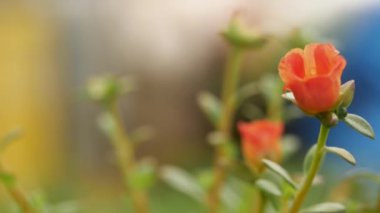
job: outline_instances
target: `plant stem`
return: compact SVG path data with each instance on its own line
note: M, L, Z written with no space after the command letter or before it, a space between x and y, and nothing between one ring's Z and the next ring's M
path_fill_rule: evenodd
M292 205L289 212L292 213L297 213L299 210L310 188L315 177L321 166L321 164L323 160L325 152L324 150L325 146L328 136L330 128L322 124L321 125L320 130L318 138L317 146L312 163L305 180L304 181L296 196Z
M218 131L224 134L228 139L230 136L230 131L233 120L235 110L236 106L235 94L239 79L239 72L241 64L243 52L239 47L233 47L227 62L227 66L224 75L222 93L222 110L220 120L218 127ZM208 205L210 213L217 213L220 205L220 192L223 185L225 181L226 171L226 165L229 160L225 154L224 149L225 144L221 144L217 145L214 163L214 167L213 182L208 192Z
M124 180L125 185L127 193L131 196L134 208L137 213L145 213L149 212L148 199L145 191L136 189L130 184L129 177L133 172L136 165L134 153L134 148L126 132L122 121L115 102L115 104L110 105L109 112L115 125L115 133L111 141L116 155L119 163L120 168L123 174Z
M274 81L275 84L272 92L274 95L270 98L268 102L267 115L269 119L276 121L282 121L284 120L283 115L283 103L284 99L282 98L280 94L282 93L282 84L281 80L277 77L271 77L275 79Z
M281 203L282 201L281 207L282 205L282 211L280 212L285 213L289 212L288 211L288 196L285 196L283 197Z
M5 186L8 192L13 199L18 205L22 210L22 212L27 213L34 213L36 212L30 203L26 196L18 186L14 183L15 184L6 184ZM0 171L5 173L5 172L2 165L0 163Z
M264 213L266 202L266 198L264 194L264 193L259 191L258 195L257 200L255 203L257 206L255 212L260 213Z

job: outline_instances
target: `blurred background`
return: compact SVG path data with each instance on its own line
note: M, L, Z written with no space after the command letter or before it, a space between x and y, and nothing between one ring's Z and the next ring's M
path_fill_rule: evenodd
M290 47L287 41L297 29L309 41L322 42L333 42L349 62L343 76L344 81L355 78L357 91L351 111L368 119L376 131L380 131L380 84L376 81L380 76L380 5L374 0L351 1L343 0L325 0L313 1L291 0L286 1L248 0L233 1L221 0L204 1L152 0L122 0L106 1L84 0L0 0L0 134L15 128L22 128L22 137L5 151L2 160L6 168L17 176L21 185L29 191L43 191L51 202L79 199L102 212L102 208L109 209L114 199L122 194L120 175L113 161L111 147L96 125L96 118L102 109L87 99L84 90L87 80L96 74L113 73L131 76L136 81L137 90L122 100L122 109L127 128L131 131L137 127L147 125L154 129L154 137L138 149L139 156L151 156L156 158L159 165L172 164L191 169L198 169L209 166L213 155L211 147L206 143L205 136L212 128L200 111L196 102L197 95L204 90L209 90L218 95L228 47L219 34L227 26L232 14L240 10L247 24L272 37L267 45L259 51L248 53L243 66L243 81L254 80L263 73L270 72L276 73L278 60ZM380 159L376 157L380 150L380 143L365 138L342 124L333 131L329 143L347 148L357 157L358 166L380 170ZM303 118L291 122L287 127L288 132L300 135L304 151L317 137L317 122L310 118ZM159 202L171 203L175 197L178 206L191 202L166 189ZM339 161L330 165L336 174L351 168ZM162 193L160 187L155 193Z

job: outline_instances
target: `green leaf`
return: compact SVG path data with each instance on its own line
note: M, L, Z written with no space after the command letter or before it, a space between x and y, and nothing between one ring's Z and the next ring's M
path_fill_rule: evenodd
M258 179L255 183L256 186L262 191L266 193L274 195L279 197L283 194L282 193L278 186L272 182L268 180L264 179Z
M325 149L328 152L333 153L339 156L343 159L349 163L354 166L356 165L356 161L354 157L351 153L346 150L342 148L336 147L330 147L326 146Z
M223 204L226 208L226 212L236 212L235 209L239 207L237 206L240 202L242 198L240 193L242 192L235 186L237 185L230 182L232 181L228 180L227 180L222 189L220 197Z
M5 172L1 171L3 172L0 172L0 179L3 184L8 187L10 187L14 185L15 183L15 178L12 174Z
M301 210L301 213L342 213L346 212L346 209L342 204L338 203L327 202L325 203L321 203L308 208L304 210Z
M316 151L316 147L318 147L314 144L315 145L311 146L306 155L303 162L303 170L304 174L308 174L308 172L311 166L312 161L314 157Z
M201 186L198 183L196 178L186 171L180 168L172 166L164 166L161 171L161 175L160 175L163 181L177 190L185 194L202 203L204 202L205 193Z
M297 186L291 178L287 171L278 164L272 161L265 159L262 160L262 161L266 167L281 177L289 184L294 188L297 188Z
M18 139L21 135L21 129L15 128L17 129L12 130L6 134L6 135L1 138L0 143L0 152L4 151L7 146L14 141Z
M212 94L208 92L201 92L199 96L198 97L198 103L201 109L213 125L216 126L218 125L220 118L221 109L221 105L220 101L217 97Z
M365 136L369 137L369 138L373 139L375 138L375 134L372 127L371 126L365 119L360 116L353 114L348 114L344 119L345 122L351 127L357 131Z

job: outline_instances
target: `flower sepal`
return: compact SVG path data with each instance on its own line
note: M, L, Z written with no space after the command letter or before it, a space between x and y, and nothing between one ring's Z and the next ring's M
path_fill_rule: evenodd
M293 103L293 104L297 105L297 103L294 95L291 91L287 91L281 95L282 98Z
M353 80L351 80L341 85L340 89L339 102L340 107L347 108L351 105L354 96L355 90L355 81Z
M315 116L320 120L320 121L322 124L330 128L335 126L339 123L339 119L336 113L334 112L327 112L323 113L320 113Z

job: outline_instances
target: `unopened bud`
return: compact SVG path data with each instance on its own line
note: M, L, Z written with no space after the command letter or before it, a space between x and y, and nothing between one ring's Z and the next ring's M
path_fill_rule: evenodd
M257 32L256 30L249 28L242 23L239 14L235 14L232 18L229 25L228 29L221 33L224 38L231 44L236 47L243 48L257 48L262 46L266 43L267 39L265 36Z
M101 76L95 77L89 80L87 87L87 92L89 96L92 100L100 102L104 104L109 104L113 102L120 96L131 90L132 86L132 82L127 79L123 78L118 78L114 76L108 75L104 76Z

